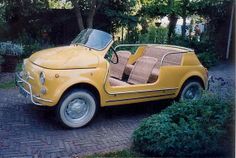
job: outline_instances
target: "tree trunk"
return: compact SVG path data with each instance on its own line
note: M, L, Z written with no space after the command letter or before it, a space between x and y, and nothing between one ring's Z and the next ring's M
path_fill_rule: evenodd
M189 37L190 41L192 38L193 26L194 22L193 19L191 19L189 27Z
M97 0L92 0L90 9L88 14L87 23L87 28L92 28L93 26L94 17L96 13L97 9L99 9L101 6L102 2L97 2Z
M92 0L90 9L88 14L87 21L87 28L92 28L93 26L93 22L94 16L96 12L96 4L97 0Z
M186 16L184 16L183 19L182 31L181 34L182 32L182 37L185 37L186 33Z
M183 0L182 13L183 22L182 29L181 34L182 32L182 37L185 37L186 31L186 25L187 11L187 7L189 3L189 0Z
M171 40L172 36L176 35L175 34L175 29L178 18L177 15L173 14L170 14L169 17L169 24L168 29L169 27L168 34L168 43L171 43Z
M74 1L71 1L74 7L74 10L76 15L77 21L79 28L80 31L84 30L84 25L82 16L81 11L79 5L76 1L72 0Z
M169 28L168 33L168 43L171 43L171 38L175 33L175 29L178 18L175 12L173 11L171 11L168 17L169 21L168 30ZM173 8L174 6L174 2L176 1L172 0L168 0L168 6L169 8Z

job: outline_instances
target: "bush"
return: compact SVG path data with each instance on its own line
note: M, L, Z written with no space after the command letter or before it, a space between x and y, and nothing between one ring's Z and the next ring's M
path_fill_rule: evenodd
M205 94L200 100L194 101L175 103L159 114L156 114L144 120L137 129L133 132L133 146L135 150L154 156L203 156L209 155L211 156L219 154L224 151L224 145L221 144L225 138L226 132L226 127L229 122L233 117L233 104L227 101L222 100L212 94Z
M48 43L43 42L43 40L41 39L32 38L30 35L24 32L20 35L20 36L16 41L17 43L21 43L25 52L24 56L23 56L24 58L28 57L33 53L40 50L45 49L49 47L50 47L54 46Z
M191 46L190 42L191 44L191 40L187 37L183 37L179 35L175 35L173 39L171 39L170 44L173 45L181 46L190 48Z
M167 43L167 35L168 29L163 27L158 27L158 28L154 26L150 26L148 29L148 32L144 34L139 35L139 42L142 43L156 43L163 44Z
M202 37L201 41L197 41L197 39L195 38L190 39L187 37L183 37L179 35L177 35L172 39L170 44L186 47L194 49L196 54L207 52L215 52L215 50L214 43L209 41L206 37Z
M15 44L11 42L0 42L0 55L5 56L19 56L23 55L24 52L22 46L17 44Z
M176 38L172 39L171 44L181 46L190 48L194 49L195 52L199 58L199 59L204 66L208 68L213 66L216 65L219 60L219 58L216 54L214 43L209 41L206 37L203 36L201 40L202 41L197 41L196 38L190 39L186 37L184 38L180 36L176 36L174 37Z
M0 3L0 26L4 25L6 23L5 16L5 5Z
M197 54L198 57L201 62L204 66L208 68L216 65L218 61L218 58L215 53L211 52L207 52L203 53Z

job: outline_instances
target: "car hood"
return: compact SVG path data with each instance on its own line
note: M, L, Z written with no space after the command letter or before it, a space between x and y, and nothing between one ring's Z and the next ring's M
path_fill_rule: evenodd
M35 53L30 57L30 61L35 64L42 67L52 69L67 69L86 68L93 68L97 67L98 63L98 57L91 49L81 46L65 46L63 47L59 47L47 49Z

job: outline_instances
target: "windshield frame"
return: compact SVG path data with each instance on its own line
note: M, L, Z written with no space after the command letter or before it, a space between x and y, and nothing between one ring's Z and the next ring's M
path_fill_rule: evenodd
M83 30L72 40L71 45L78 45L86 47L90 49L93 49L98 51L102 51L106 49L113 41L113 36L110 34L104 31L99 30L95 29L87 28L89 29L85 29ZM104 45L105 46L99 49L95 47L91 47L85 44L77 42L78 39L77 39L82 32L84 31L86 32L90 30L95 31L102 33L103 33L110 36L110 40Z

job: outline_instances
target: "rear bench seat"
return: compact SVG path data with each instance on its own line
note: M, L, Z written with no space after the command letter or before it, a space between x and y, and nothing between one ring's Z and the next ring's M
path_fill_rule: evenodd
M147 46L144 51L143 56L145 56L152 57L157 59L157 61L153 69L149 78L148 83L152 83L156 81L158 77L159 73L159 69L161 65L161 60L164 55L168 53L178 52L177 51L176 49L172 49L164 48L153 46ZM171 54L166 56L164 61L163 62L163 66L172 65L180 65L181 63L182 58L182 54ZM127 75L129 75L134 67L134 65L128 64L127 65L125 68L124 73Z

